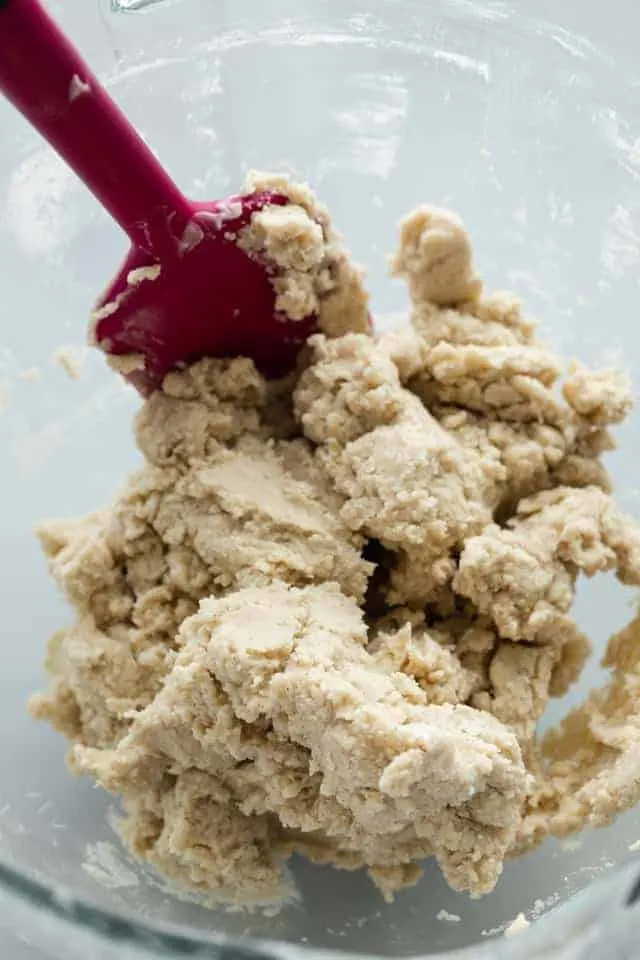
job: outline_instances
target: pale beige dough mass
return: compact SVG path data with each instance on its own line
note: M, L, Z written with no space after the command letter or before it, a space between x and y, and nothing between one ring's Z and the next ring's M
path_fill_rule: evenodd
M288 380L267 384L248 359L204 360L169 376L136 418L136 439L146 462L109 506L81 519L45 521L38 532L53 575L75 611L74 621L49 643L50 690L31 700L31 709L70 738L70 765L123 798L122 834L132 850L177 882L222 900L274 900L289 893L285 861L294 852L347 869L366 867L386 897L420 877L419 860L434 855L452 887L479 896L494 888L506 859L548 836L603 824L640 799L634 756L640 749L640 630L635 623L612 639L607 656L613 679L542 740L535 730L550 697L562 695L579 676L590 646L570 615L578 577L613 569L624 584L640 585L640 531L615 505L601 455L613 446L609 430L630 412L631 388L620 374L571 366L559 390L564 365L536 336L512 296L484 296L467 235L455 215L425 205L405 219L392 270L407 280L412 304L407 327L376 338L370 333L363 279L310 190L256 174L253 188L275 187L293 202L256 213L241 242L250 255L267 253L280 269L274 280L279 307L294 319L317 311L321 327Z

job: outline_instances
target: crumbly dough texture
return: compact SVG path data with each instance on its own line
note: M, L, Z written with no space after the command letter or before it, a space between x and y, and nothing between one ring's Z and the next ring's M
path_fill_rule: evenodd
M250 224L241 232L239 244L249 256L257 257L273 271L272 283L276 296L275 307L290 320L300 321L314 314L317 318L318 329L330 337L336 337L348 332L367 332L369 327L368 296L363 284L363 272L350 259L341 237L332 224L327 209L306 185L292 183L287 177L253 171L246 177L244 193L271 191L287 198L289 202L286 206L269 205L253 215Z
M76 615L49 643L50 689L32 699L31 710L70 738L70 765L123 798L123 835L132 850L177 882L223 900L262 901L286 897L290 883L284 864L294 851L348 870L366 867L386 897L419 878L419 859L434 855L452 887L479 896L494 888L506 859L553 835L604 824L640 799L637 758L640 747L640 627L636 621L611 640L605 661L612 679L542 740L536 726L550 698L563 694L578 677L590 647L570 614L578 577L613 570L624 584L640 585L640 530L615 505L601 455L614 446L609 432L631 409L631 387L617 372L570 366L559 391L562 366L509 295L484 296L464 226L449 212L422 206L404 221L392 270L408 282L412 303L408 327L375 339L366 328L366 294L323 210L307 188L256 174L253 184L285 192L293 203L256 214L244 237L246 248L278 262L280 307L291 315L320 311L322 333L312 338L296 372L283 382L266 383L248 359L206 359L169 376L136 417L136 438L145 462L109 507L79 519L46 521L38 532L53 575Z

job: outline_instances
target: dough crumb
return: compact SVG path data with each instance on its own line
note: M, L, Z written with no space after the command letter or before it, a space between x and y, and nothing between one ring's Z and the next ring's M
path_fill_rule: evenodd
M418 208L403 220L401 227L400 247L392 261L392 273L407 280L413 301L417 303L428 302L442 306L459 304L479 298L482 284L473 267L470 240L460 220L448 211L425 205Z
M368 296L363 285L363 272L351 262L342 238L332 225L327 211L308 187L292 183L287 177L251 171L244 186L247 193L272 191L289 199L287 206L268 205L252 216L250 225L241 231L239 244L250 256L263 257L277 268L271 280L276 293L276 306L289 320L299 321L316 313L319 329L331 337L338 337L349 331L365 332L369 330Z
M72 345L58 347L53 354L53 359L64 371L69 378L73 380L78 380L81 376L81 369L85 358L86 348Z
M522 932L531 926L530 921L526 918L525 914L521 912L511 922L504 930L504 937L510 937Z
M140 267L130 270L126 278L127 285L131 287L137 287L141 285L145 282L152 282L160 277L162 270L161 265L154 264L150 266Z
M286 863L294 853L347 870L366 869L386 900L421 878L421 860L434 856L451 888L478 897L494 889L506 860L553 836L607 824L640 801L639 754L640 616L610 639L604 663L610 679L545 736L538 727L549 700L563 695L579 677L591 645L571 615L579 579L612 571L623 585L640 586L640 527L617 507L602 457L615 446L610 430L628 415L633 391L617 371L568 366L540 340L518 301L507 293L484 295L468 237L457 216L424 206L404 220L393 270L408 281L412 309L405 329L374 337L361 275L311 190L280 177L253 173L246 188L285 194L289 206L269 205L253 216L241 239L249 255L269 257L280 310L295 320L317 311L321 325L287 380L268 383L248 358L205 359L169 374L136 415L135 437L144 462L108 506L81 518L44 521L37 532L52 575L74 612L70 623L48 641L49 688L31 699L30 710L69 738L71 767L121 797L126 812L120 830L130 851L185 887L225 902L274 904L293 894ZM114 362L128 373L140 362L134 355ZM508 936L528 924L521 913L506 930ZM458 916L441 910L437 919L458 923Z
M42 378L42 370L37 366L31 366L21 371L18 375L19 379L29 382L39 382Z
M445 910L446 909L441 909L436 916L436 919L442 922L453 923L457 923L461 922L461 916L457 914L451 913Z
M68 99L70 103L74 103L79 98L91 94L91 87L89 83L82 80L80 76L74 74L71 79L69 86Z
M597 371L590 370L575 361L571 367L563 389L564 397L575 412L585 420L594 425L607 425L622 422L632 409L633 403L632 385L628 378L618 371L612 369Z
M109 354L106 359L109 366L116 372L125 377L130 374L145 368L145 356L142 354L127 354L123 355Z

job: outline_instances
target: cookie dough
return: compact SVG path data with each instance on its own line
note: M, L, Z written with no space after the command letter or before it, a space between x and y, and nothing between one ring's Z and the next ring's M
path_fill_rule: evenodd
M368 331L362 282L308 189L256 174L255 184L286 191L292 204L256 213L242 243L278 262L278 303L291 315L322 309L322 332L311 339L296 372L284 381L267 383L246 358L205 359L169 376L136 417L136 438L145 462L109 507L79 519L47 521L38 531L51 571L76 615L49 643L50 690L31 700L31 710L70 738L70 765L123 798L123 836L132 850L178 883L225 901L280 899L290 891L285 861L294 851L348 870L365 867L386 897L420 877L419 860L434 855L452 887L478 897L494 888L505 860L545 838L604 823L638 801L640 630L636 623L612 639L607 656L612 680L543 740L536 735L537 723L551 697L562 695L579 676L590 646L570 615L578 577L612 569L628 585L640 585L640 529L616 507L601 456L613 446L610 431L631 409L631 388L617 372L570 367L559 392L563 363L542 343L512 296L484 295L463 225L447 211L424 206L405 219L392 270L407 281L412 305L407 328L377 338Z

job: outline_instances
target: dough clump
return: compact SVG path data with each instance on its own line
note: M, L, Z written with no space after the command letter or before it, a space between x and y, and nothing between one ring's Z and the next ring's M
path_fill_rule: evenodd
M370 334L361 277L311 192L281 178L255 174L254 189L278 189L292 202L256 213L242 240L247 250L277 262L279 307L293 317L318 312L321 332L311 339L295 373L282 382L266 382L247 358L205 359L169 376L143 406L134 425L144 464L110 505L83 518L42 522L38 533L53 576L74 610L74 621L49 642L50 689L31 699L31 710L71 740L70 765L123 798L122 835L133 852L182 885L225 901L270 901L291 891L285 862L294 852L347 869L366 868L386 898L420 878L419 860L434 855L451 887L478 897L494 888L505 860L546 838L604 824L639 800L640 627L636 621L611 640L606 659L612 680L543 739L537 724L550 698L562 695L579 676L590 646L570 614L579 576L613 570L625 585L640 585L640 529L615 506L601 455L614 447L609 428L623 420L631 406L631 387L617 371L568 368L545 346L512 296L484 295L464 226L448 211L422 206L405 220L392 270L407 280L412 304L408 326L378 338Z

